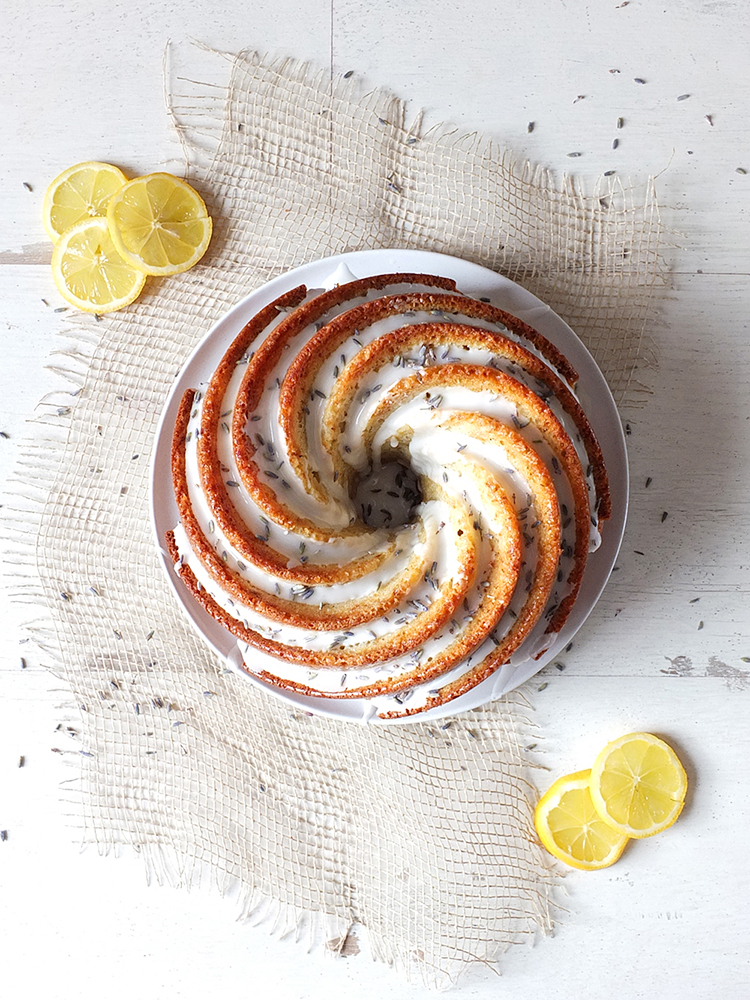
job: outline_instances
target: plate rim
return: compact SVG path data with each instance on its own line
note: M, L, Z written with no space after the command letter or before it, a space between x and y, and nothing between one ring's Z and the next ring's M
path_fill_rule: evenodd
M525 683L560 653L589 617L607 584L622 543L629 507L629 467L625 435L618 409L605 378L590 352L570 326L538 297L510 279L479 264L455 256L423 250L382 248L341 253L307 262L273 278L246 294L213 323L186 358L166 397L155 432L149 465L149 516L158 556L170 587L188 621L215 654L247 680L291 706L311 714L341 721L365 722L361 707L366 699L335 699L302 695L273 686L238 668L236 639L192 599L179 578L163 543L163 533L179 521L170 475L163 481L164 464L170 468L172 426L183 390L194 386L193 369L207 366L201 355L215 353L221 357L233 338L256 311L296 285L326 281L342 264L354 269L357 278L392 272L423 273L453 278L462 291L478 297L479 292L506 300L499 306L527 321L542 333L561 349L580 373L576 395L583 383L584 396L595 390L597 397L584 407L604 454L613 497L613 511L602 537L602 546L589 556L581 590L569 620L545 654L522 670L515 668L510 682L498 684L501 666L493 675L456 699L416 715L396 719L366 718L370 725L394 725L435 721L490 703ZM225 639L224 649L206 631ZM556 337L568 342L562 347ZM358 715L350 710L359 705ZM167 494L166 510L162 497Z

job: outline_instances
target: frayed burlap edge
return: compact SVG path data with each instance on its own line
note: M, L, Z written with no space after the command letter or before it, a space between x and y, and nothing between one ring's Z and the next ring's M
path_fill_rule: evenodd
M98 328L90 317L75 328L80 348L68 353L61 361L61 370L76 381L67 401L51 403L53 410L34 431L19 472L24 500L6 512L11 514L13 528L5 532L16 540L20 522L34 530L43 547L34 553L30 545L15 541L12 554L26 569L20 569L16 589L19 599L50 608L51 620L41 619L33 625L33 635L58 674L73 685L71 704L80 714L81 748L83 773L75 797L86 840L94 840L104 852L123 844L130 844L144 855L150 875L160 881L189 886L207 880L221 891L235 896L241 917L265 924L277 933L303 937L309 945L326 942L331 950L341 950L353 923L361 921L369 928L374 957L417 974L431 986L449 985L463 969L476 962L494 963L504 947L540 932L548 933L552 925L550 891L556 880L538 847L530 827L530 801L534 791L522 773L528 765L521 747L527 745L534 725L520 717L525 707L522 693L511 696L500 704L454 721L451 731L438 726L409 726L411 733L418 733L417 742L410 744L407 753L423 754L420 744L459 741L463 760L472 761L477 749L474 745L488 739L493 764L510 767L514 774L516 810L512 840L521 842L521 850L529 852L527 860L532 857L533 877L520 880L526 901L508 920L505 928L494 927L488 940L479 932L472 943L458 942L458 936L482 922L470 893L463 894L464 909L449 930L455 934L457 946L452 949L443 942L435 949L434 944L440 933L437 923L425 932L433 935L433 940L420 940L419 930L412 927L368 919L366 906L352 896L352 886L345 890L346 905L342 908L326 903L324 891L319 908L312 909L280 897L269 890L270 881L256 876L249 879L247 871L238 873L229 863L220 868L186 850L185 829L171 842L128 820L132 811L120 801L110 802L112 774L95 774L99 757L112 743L112 730L99 719L92 726L90 717L95 712L92 697L98 699L97 712L105 705L129 720L126 727L119 721L115 731L118 739L132 738L133 720L143 720L148 711L155 717L166 706L164 714L178 713L173 722L160 720L160 738L153 756L162 752L189 755L191 751L175 741L175 734L192 725L190 706L166 700L161 694L151 695L149 701L134 701L126 683L139 687L151 668L141 649L151 640L145 629L136 641L118 627L121 623L98 611L97 627L111 628L106 661L85 665L91 676L85 690L80 688L80 664L73 668L63 651L80 623L70 623L70 608L82 603L84 586L88 582L89 597L96 601L104 589L79 577L69 582L55 570L55 564L45 543L49 538L50 519L59 518L61 500L64 511L68 502L62 495L60 477L64 470L66 451L59 446L63 441L67 449L87 444L86 433L101 436L118 425L116 419L112 423L111 400L106 424L93 424L90 413L76 423L77 404L83 391L87 405L85 389L89 385L101 383L102 371L91 369L106 333L117 320L106 320ZM532 254L525 264L517 246L512 255L507 244L499 245L491 261L461 240L456 247L448 247L417 227L412 227L402 245L447 251L496 267L540 293L547 289L547 299L566 315L554 298L555 282L546 281L542 266L536 262ZM404 130L402 105L386 95L374 94L356 100L368 107L380 128L394 129L409 147L434 140L437 147L445 149L462 143L486 157L492 154L493 145L475 136L461 140L440 129L419 137L418 130ZM306 68L287 63L266 64L255 55L238 57L267 81L272 76L275 87L286 73L298 85L313 91L324 83ZM230 688L233 702L253 700L260 698L254 691L251 695L236 678L226 676L218 665L202 651L204 658L198 672L200 682ZM647 273L638 275L637 280L645 290L639 300L645 323L651 291L658 286L660 268L653 241L658 239L658 221L655 233L646 242L645 259L648 263ZM256 281L305 260L303 246L294 246L285 259L276 244L262 259L262 274L255 274ZM199 154L198 147L192 144L192 174L198 183L210 184L211 170L217 167L217 149L221 148L220 144L212 150L210 144ZM219 314L232 300L228 295L231 285L236 294L237 283L227 279L227 274L219 274L214 284L214 313ZM199 728L204 751L208 748L208 765L218 733L224 741L227 734L215 717ZM142 509L145 498L143 477L122 476L125 498L131 489L139 495L134 501ZM576 249L574 240L566 259L571 271L571 284L580 290L585 284L575 278L584 268L578 267L580 248ZM355 96L349 83L334 87L325 81L326 95L339 103L345 98L351 102ZM542 173L524 166L518 174L514 165L509 175L525 185L539 184ZM583 210L591 206L573 183L566 180L566 198ZM609 194L601 197L625 198L617 212L639 212L632 197L628 206L625 189L607 188ZM385 174L386 191L391 195L403 194L403 178L392 171ZM153 420L146 419L131 442L139 447L149 440L148 429L153 430ZM626 400L634 384L632 365L620 385L619 398ZM600 254L601 230L597 229L598 234L588 240L589 260ZM211 319L210 310L198 309L199 319L195 336L199 336ZM142 309L157 312L159 291L147 295ZM391 884L392 872L385 872L382 898L397 894ZM202 694L210 703L227 693L206 687ZM653 194L649 187L644 202L644 211L656 212ZM197 287L185 278L188 302L194 302ZM190 126L183 123L180 127L185 143L193 143ZM271 711L275 727L280 725L282 710L274 705ZM231 117L223 118L223 138L231 134ZM455 857L455 853L441 860L443 876ZM195 638L184 636L185 647L196 653ZM593 323L592 313L581 317L580 330ZM500 841L509 835L501 829L493 831L493 840ZM336 245L335 249L361 249L362 243ZM431 766L421 776L422 783L434 776L435 768ZM266 794L271 785L256 777L262 795ZM454 774L455 792L465 792L458 774ZM316 727L319 721L294 720L294 724ZM476 896L481 898L483 872L478 874ZM179 367L179 358L175 357L169 367L172 376ZM90 506L82 520L84 526L96 511ZM518 880L510 892L509 914L513 909L513 888L518 893ZM232 234L226 232L218 237L231 245ZM149 823L160 815L158 807L148 815ZM392 218L400 218L397 212L385 216L392 231ZM239 262L230 258L230 279ZM324 877L334 875L340 879L341 871L323 871ZM46 583L39 586L39 571L47 574ZM500 161L507 167L512 161L503 153ZM114 377L112 393L116 401L118 384ZM232 220L231 214L219 216L224 223ZM637 357L642 357L642 341L638 341ZM331 809L329 801L322 806L323 815ZM173 101L172 112L176 118L180 110ZM180 289L175 289L172 298L180 301ZM92 806L93 800L105 805L104 809ZM96 466L88 466L91 475L97 475ZM510 755L510 761L499 759L498 755ZM423 906L422 913L429 916L429 906ZM137 729L135 739L143 739L143 734ZM545 190L551 179L544 174ZM387 752L392 755L397 751L390 745ZM254 286L249 277L245 290ZM211 129L204 131L204 136L211 136ZM201 115L205 116L205 108L201 106ZM414 144L406 142L416 136ZM139 790L149 787L147 781Z

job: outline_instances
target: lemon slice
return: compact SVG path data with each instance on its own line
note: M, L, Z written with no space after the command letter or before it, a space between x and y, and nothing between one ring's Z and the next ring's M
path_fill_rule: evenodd
M593 803L600 814L613 828L630 837L643 838L654 835L666 829L674 823L682 810L687 788L687 776L676 754L668 744L649 733L634 733L622 737L608 744L597 756L591 772L591 792Z
M114 243L122 257L134 267L150 275L170 275L185 271L198 262L207 249L212 234L212 223L203 201L196 191L185 182L168 173L155 173L132 180L124 185L109 202L107 216Z
M106 216L108 202L114 193L126 183L127 179L120 169L107 163L88 161L70 167L53 180L46 191L42 209L44 226L52 241L56 243L62 233L85 219Z
M545 848L554 856L565 863L578 869L595 870L609 866L618 860L628 840L628 836L620 833L603 820L594 807L589 789L591 770L584 770L563 777L554 782L537 804L534 819L537 832Z
M53 277L62 296L78 309L99 314L118 310L134 301L142 290L146 277L142 272L130 266L118 253L110 236L106 218L91 218L72 227L61 236L53 249L52 262Z

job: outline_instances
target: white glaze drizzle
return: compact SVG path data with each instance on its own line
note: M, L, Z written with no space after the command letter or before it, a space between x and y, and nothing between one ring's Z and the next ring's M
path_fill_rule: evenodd
M450 517L435 500L419 505L414 512L416 521L395 533L377 528L372 534L343 539L334 533L357 517L354 504L332 478L333 466L317 432L329 390L358 349L398 327L427 322L456 322L504 333L541 358L534 346L518 338L499 324L457 315L414 311L380 320L360 330L324 362L316 380L307 423L310 461L331 492L327 503L311 498L291 470L278 421L278 388L291 359L324 322L362 302L403 291L420 291L417 286L392 286L339 305L301 332L290 344L266 382L263 406L245 426L257 446L256 458L280 478L268 484L287 483L278 499L299 515L331 528L331 540L319 544L272 524L241 485L231 486L231 498L247 525L287 558L290 568L308 560L321 565L342 565L367 552L382 550L395 538L395 553L377 571L346 584L305 586L278 579L245 561L220 533L199 484L196 444L201 416L201 401L198 397L188 429L186 464L190 503L200 526L232 571L252 585L292 600L317 604L361 599L377 591L378 584L403 569L414 550L431 569L432 584L424 579L398 610L340 635L337 630L313 631L268 620L231 600L216 584L193 553L181 524L174 531L181 560L191 568L200 584L228 613L259 633L284 644L318 650L352 647L390 633L432 602L435 579L447 579L457 572L455 553L441 529ZM515 405L491 392L475 392L455 386L432 390L433 404L422 395L404 404L386 420L376 436L371 457L362 448L361 431L383 395L401 378L435 364L468 364L495 367L539 392L540 383L517 366L485 350L446 346L446 351L406 351L397 362L367 372L358 388L341 442L348 463L363 473L378 464L381 447L404 426L412 427L411 463L414 470L456 493L457 481L447 457L458 451L500 479L518 509L532 507L529 491L502 448L463 439L436 426L448 411L481 412L516 428L552 470L552 452L532 425L520 426ZM455 619L410 654L367 667L316 669L283 661L240 642L245 667L254 674L266 673L325 695L354 691L410 673L422 660L440 655L456 638L462 623ZM529 575L536 566L536 538L532 531L521 576L508 611L494 631L469 657L439 678L403 692L368 699L362 717L391 710L408 700L409 708L422 708L439 689L457 679L492 652L523 606ZM223 401L217 453L228 482L240 484L230 433L231 413L244 369L239 364ZM510 662L514 665L536 656L555 639L545 630L549 616L543 616ZM479 601L491 558L490 535L476 539L481 565L467 595L466 621L472 617L471 594ZM545 400L568 432L585 470L589 463L580 436L555 397ZM572 492L565 476L556 476L562 512L572 511ZM475 516L486 519L465 481L458 492ZM591 548L598 542L593 482L587 474L591 504ZM562 581L548 601L552 608L566 595L565 555L561 561ZM353 279L343 264L323 286L328 288ZM425 542L418 543L416 520L425 525Z

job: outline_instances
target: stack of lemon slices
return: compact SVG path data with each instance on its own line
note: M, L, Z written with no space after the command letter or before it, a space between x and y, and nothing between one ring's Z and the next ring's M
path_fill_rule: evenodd
M190 185L169 173L155 173L130 180L116 166L90 160L69 168L52 181L46 193L43 206L43 221L48 234L55 244L52 260L53 277L62 296L78 309L99 314L118 310L134 301L141 292L148 275L164 276L186 271L200 260L209 245L213 225L202 199Z
M538 802L535 812L535 827L544 846L556 858L576 868L589 870L605 868L619 859L629 839L650 837L670 827L677 819L683 807L687 788L687 777L678 757L667 743L649 733L632 733L610 742L598 755L592 768L565 776L555 781Z

